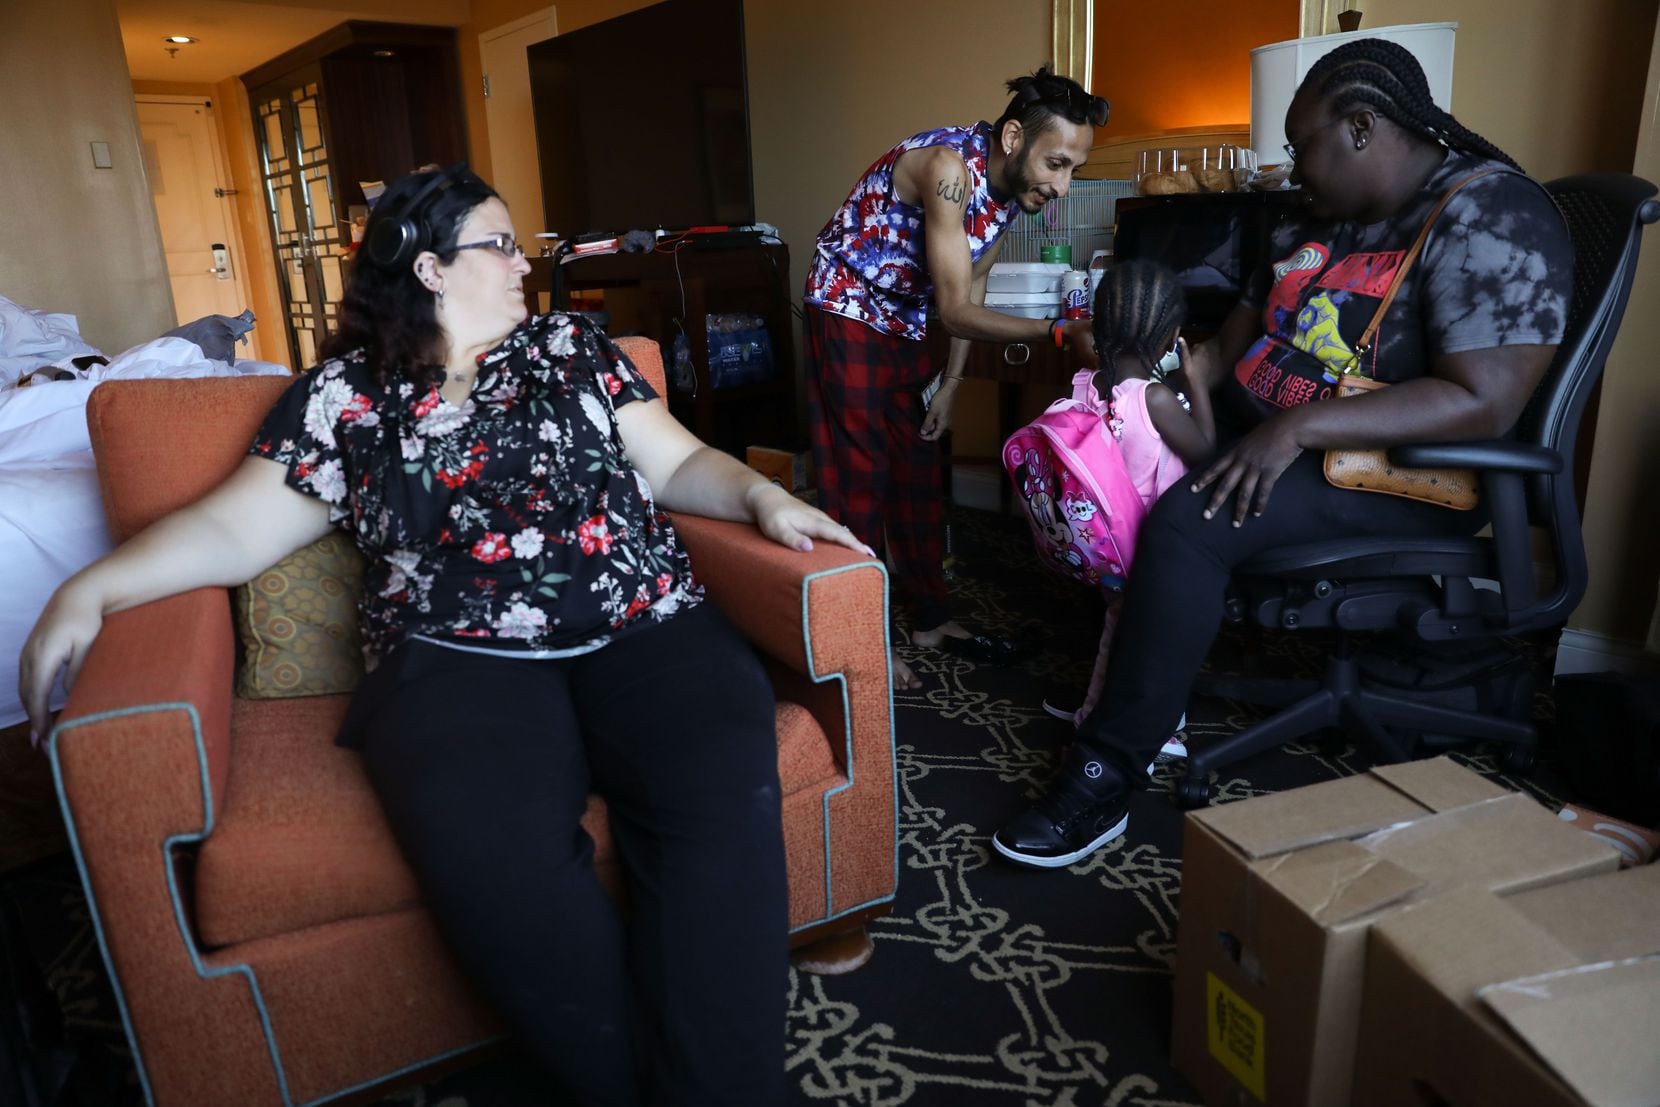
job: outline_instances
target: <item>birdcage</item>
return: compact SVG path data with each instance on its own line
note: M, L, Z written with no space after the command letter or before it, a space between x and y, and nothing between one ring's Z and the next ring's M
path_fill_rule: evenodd
M1051 202L1035 215L1018 214L1006 234L1006 241L998 258L1000 262L1041 262L1044 245L1069 244L1071 265L1080 268L1086 267L1095 250L1111 250L1113 229L1116 220L1115 207L1118 199L1135 195L1135 186L1132 180L1078 180L1073 181L1067 196Z

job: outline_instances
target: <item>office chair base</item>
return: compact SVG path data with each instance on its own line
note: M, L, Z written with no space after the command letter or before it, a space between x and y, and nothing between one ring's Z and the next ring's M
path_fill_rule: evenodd
M1209 781L1211 771L1325 729L1338 728L1348 732L1373 761L1394 762L1421 756L1424 748L1443 748L1484 741L1503 744L1505 770L1522 773L1531 767L1536 737L1532 724L1492 710L1469 710L1428 701L1422 695L1402 694L1364 682L1360 660L1344 648L1328 658L1324 682L1270 718L1203 746L1190 743L1186 777L1177 786L1174 798L1179 806L1194 807L1208 803L1213 791ZM1306 690L1313 682L1212 679L1205 684L1206 691L1236 698L1284 703L1293 690ZM1525 714L1531 694L1514 696L1509 713Z

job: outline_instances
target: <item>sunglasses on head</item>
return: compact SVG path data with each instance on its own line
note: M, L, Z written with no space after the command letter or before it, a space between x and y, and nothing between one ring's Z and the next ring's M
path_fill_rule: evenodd
M1076 121L1084 121L1095 127L1106 125L1109 113L1109 103L1103 98L1091 95L1075 84L1066 84L1047 94L1038 90L1035 86L1028 86L1020 93L1020 101L1022 105L1038 102Z

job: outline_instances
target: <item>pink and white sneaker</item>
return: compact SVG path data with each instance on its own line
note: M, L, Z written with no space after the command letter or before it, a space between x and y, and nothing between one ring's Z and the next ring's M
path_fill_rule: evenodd
M1148 766L1147 771L1150 776L1159 764L1167 763L1174 760L1187 759L1188 753L1183 733L1187 722L1185 711L1177 724L1175 730L1164 742L1154 760Z

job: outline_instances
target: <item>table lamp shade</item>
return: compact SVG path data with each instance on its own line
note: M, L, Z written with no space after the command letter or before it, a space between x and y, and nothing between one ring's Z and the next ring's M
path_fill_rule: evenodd
M1440 107L1451 112L1452 74L1456 22L1442 22L1393 26L1301 38L1258 47L1251 51L1251 143L1261 165L1275 164L1285 161L1284 115L1300 82L1317 60L1330 51L1349 42L1370 37L1393 40L1414 54L1424 69L1432 99Z

